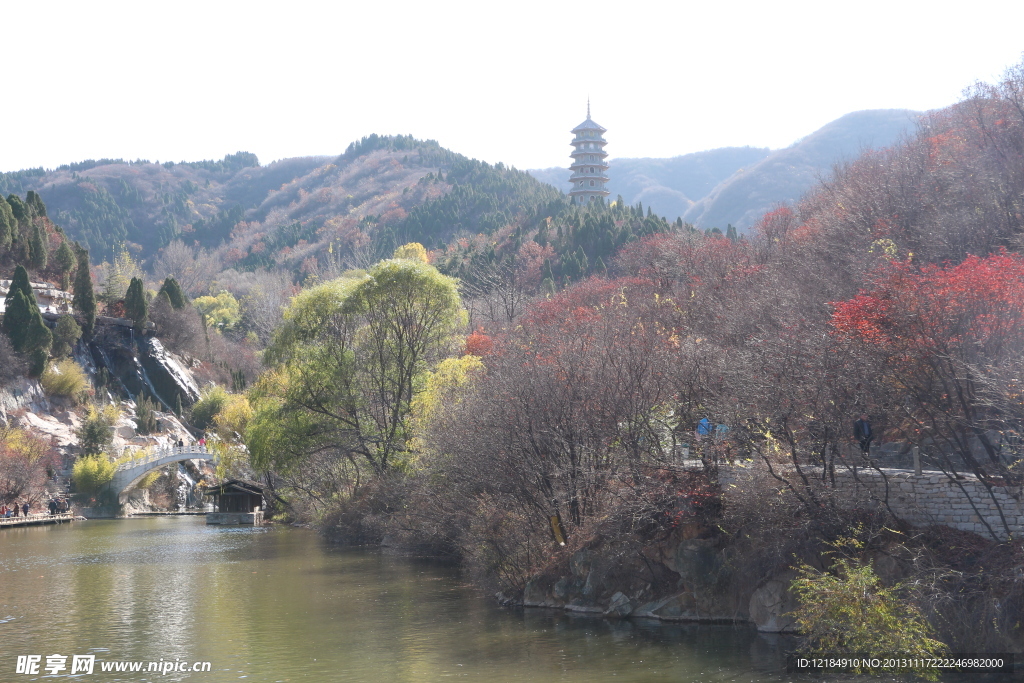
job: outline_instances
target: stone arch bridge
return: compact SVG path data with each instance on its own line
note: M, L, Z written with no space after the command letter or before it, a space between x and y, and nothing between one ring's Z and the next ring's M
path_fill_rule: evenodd
M119 496L127 489L148 473L163 466L181 461L195 459L212 460L214 454L203 445L180 446L167 447L152 452L141 458L122 462L117 466L114 476L109 485L111 490Z

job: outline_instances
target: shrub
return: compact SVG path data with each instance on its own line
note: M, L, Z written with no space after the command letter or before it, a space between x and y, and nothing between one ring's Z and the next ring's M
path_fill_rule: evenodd
M799 575L789 587L799 599L800 607L794 613L798 628L805 637L805 650L836 653L855 653L878 657L897 652L908 658L938 658L947 650L945 644L933 638L934 631L917 607L901 594L902 584L884 588L870 564L854 559L837 559L833 568L834 573L821 572L805 564L798 568ZM930 680L937 680L937 669L916 668L897 672L903 674L912 673Z
M70 359L62 359L48 364L40 377L40 381L46 394L53 396L59 396L72 398L76 400L83 396L89 387L89 383L85 373L75 361Z
M116 469L115 465L102 455L91 455L81 457L75 462L72 472L72 479L77 491L85 493L96 493L101 488L112 480Z
M191 423L198 429L205 429L213 423L214 419L224 408L228 401L229 394L223 387L215 386L203 392L202 398L191 407Z

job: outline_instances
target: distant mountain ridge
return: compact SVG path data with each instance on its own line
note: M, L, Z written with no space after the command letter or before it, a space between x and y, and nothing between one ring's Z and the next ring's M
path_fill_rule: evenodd
M855 111L833 121L787 148L773 151L765 148L739 147L721 148L669 158L611 158L608 189L632 205L641 202L658 214L671 219L678 217L701 228L718 227L724 231L731 224L743 232L776 204L796 201L814 186L818 179L829 174L834 165L854 158L867 149L878 149L890 146L913 129L921 112L900 109ZM567 185L568 169L551 168L528 171L531 175L560 189Z

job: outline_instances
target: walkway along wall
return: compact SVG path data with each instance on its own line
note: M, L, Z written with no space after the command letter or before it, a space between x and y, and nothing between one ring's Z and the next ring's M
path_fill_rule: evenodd
M1024 504L1021 487L994 487L992 494L971 474L955 481L942 472L926 471L919 475L912 471L885 469L880 470L859 468L855 474L850 470L837 468L835 473L836 495L850 507L869 507L885 501L896 515L914 526L943 525L991 538L993 531L1000 540L1006 540L1006 532L999 511L1000 507L1014 538L1024 534ZM746 467L735 465L720 465L719 480L726 498L739 495L753 486L780 486L758 463ZM821 468L804 468L806 475L820 479ZM799 481L799 476L790 469L784 475L792 481Z

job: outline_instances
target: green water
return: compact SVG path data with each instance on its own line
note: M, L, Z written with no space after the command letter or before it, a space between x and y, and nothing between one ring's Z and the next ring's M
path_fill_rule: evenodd
M312 532L288 528L208 528L200 516L83 522L72 525L0 530L0 682L69 678L67 670L50 677L43 669L47 655L76 655L96 655L93 675L78 674L75 681L111 681L436 681L454 678L470 681L791 681L783 672L779 642L746 628L612 621L543 610L507 610L462 582L456 570L370 551L331 548ZM156 661L211 662L209 673L102 673L101 661ZM43 655L39 675L16 674L17 655Z

